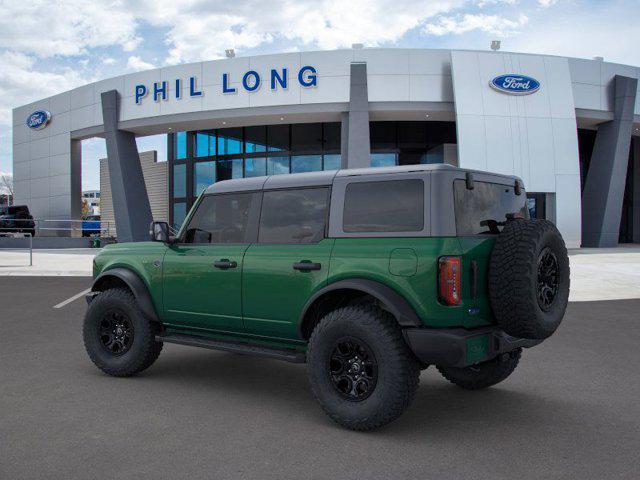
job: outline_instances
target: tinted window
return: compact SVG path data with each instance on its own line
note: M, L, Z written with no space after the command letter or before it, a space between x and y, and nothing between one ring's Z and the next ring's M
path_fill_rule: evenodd
M325 123L323 127L324 141L323 140L324 145L323 146L325 151L335 151L339 152L341 148L341 123Z
M467 189L465 180L455 180L454 185L456 227L458 235L469 235L499 233L501 225L506 219L506 215L510 213L521 213L525 218L529 218L529 213L526 204L526 197L524 190L519 196L515 195L514 187L510 186L475 181L473 190Z
M267 157L267 175L271 175L286 174L290 173L290 161L289 157Z
M243 140L242 137L242 128L228 128L218 130L218 155L225 155L238 154L242 153Z
M177 132L175 135L175 159L185 159L187 156L187 132Z
M173 172L173 195L175 198L184 197L186 196L186 164L180 164L174 165Z
M204 131L196 133L196 141L195 156L200 157L211 156L215 155L216 151L215 150L216 146L215 141L215 132L211 131Z
M262 176L266 175L266 158L262 157L255 157L253 158L247 158L245 161L245 177L253 177Z
M325 154L323 162L323 170L337 170L341 168L341 154Z
M310 123L308 124L293 124L291 136L292 140L291 150L296 152L315 151L322 151L322 124L318 123Z
M232 160L221 160L217 162L217 181L239 178L243 177L243 159L234 159Z
M344 206L343 225L344 232L406 232L421 231L424 226L424 184L422 180L416 179L402 180L350 183L346 189Z
M252 126L245 128L245 149L246 153L266 152L266 138L267 134L266 130L266 126Z
M199 195L204 189L216 182L216 165L214 161L208 161L206 162L199 162L194 164L194 194Z
M289 149L289 125L269 125L267 129L268 151L281 151Z
M175 230L179 230L186 216L186 202L175 202L173 205L173 219L172 228Z
M325 188L316 188L312 189L305 189L270 191L264 193L260 223L259 241L266 243L314 243L320 241L324 236L326 218L329 195L329 190Z
M299 173L317 171L322 170L322 155L300 155L298 156L291 156L291 173Z
M245 243L247 238L247 230L253 193L236 194L212 195L204 197L190 221L185 234L185 243Z

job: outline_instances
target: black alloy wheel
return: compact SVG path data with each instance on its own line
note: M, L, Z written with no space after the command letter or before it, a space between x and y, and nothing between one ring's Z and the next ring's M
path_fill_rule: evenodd
M134 332L133 324L127 315L122 312L115 310L110 310L105 313L101 319L98 331L100 343L105 350L110 354L114 356L120 356L126 353L130 348L133 342Z
M559 269L558 260L556 256L549 247L545 247L540 253L538 261L537 284L537 298L539 306L543 311L548 311L553 304L557 296L559 285Z
M329 360L329 373L332 385L341 396L347 400L357 402L368 398L374 390L377 382L378 374L378 367L375 357L369 347L361 340L351 337L343 337L336 342Z

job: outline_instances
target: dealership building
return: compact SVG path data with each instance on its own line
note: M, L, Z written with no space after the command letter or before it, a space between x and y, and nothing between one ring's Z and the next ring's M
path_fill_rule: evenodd
M81 140L93 137L105 137L108 158L101 171L109 182L108 197L120 241L145 239L153 211L164 212L173 225L179 224L201 190L213 182L232 178L375 166L447 163L465 168L516 175L525 181L531 215L555 221L569 246L612 246L620 242L640 242L640 96L637 91L640 68L603 61L505 52L415 49L358 49L289 53L198 62L140 72L95 82L13 110L13 167L16 204L27 204L35 217L54 220L81 218ZM168 164L154 178L163 185L149 185L142 169L152 172L155 155L140 158L135 137L168 133Z

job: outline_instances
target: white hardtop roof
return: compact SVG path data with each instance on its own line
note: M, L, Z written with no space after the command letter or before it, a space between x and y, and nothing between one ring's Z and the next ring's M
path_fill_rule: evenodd
M265 189L291 188L300 187L331 185L336 177L362 176L369 175L391 175L401 173L437 171L466 171L495 175L507 178L517 179L517 177L465 169L445 164L420 164L389 167L382 167L347 169L275 175L227 180L218 182L208 187L205 193L207 194L243 191L251 191Z

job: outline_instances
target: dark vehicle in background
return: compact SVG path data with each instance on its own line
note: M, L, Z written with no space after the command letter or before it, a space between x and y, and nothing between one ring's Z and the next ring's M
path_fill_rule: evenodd
M88 215L83 218L82 225L82 236L86 237L94 235L99 235L101 232L101 219L100 215Z
M13 205L6 208L6 211L0 213L0 233L28 233L35 237L35 222L29 211L28 206L24 205L20 206Z

